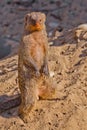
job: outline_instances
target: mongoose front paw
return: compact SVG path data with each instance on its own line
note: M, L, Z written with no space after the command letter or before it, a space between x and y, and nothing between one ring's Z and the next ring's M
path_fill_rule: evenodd
M38 71L36 71L36 77L40 77L40 72Z
M44 67L43 69L43 73L48 76L49 76L49 71L47 67Z

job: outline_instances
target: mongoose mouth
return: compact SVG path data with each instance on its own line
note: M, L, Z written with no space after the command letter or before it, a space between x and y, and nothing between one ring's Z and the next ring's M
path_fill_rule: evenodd
M35 29L42 29L42 26L38 23L37 22L34 26L37 28Z
M39 31L43 29L43 26L38 23L34 24L36 25L31 25L30 28L31 31Z
M34 25L30 24L32 25L28 25L27 24L26 29L31 32L36 31L38 31L43 30L43 26L41 24L37 23Z

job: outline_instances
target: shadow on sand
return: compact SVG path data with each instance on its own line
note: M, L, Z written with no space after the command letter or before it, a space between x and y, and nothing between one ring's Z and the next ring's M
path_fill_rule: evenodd
M15 109L15 108L19 106L21 102L21 99L19 94L16 94L18 95L10 96L4 95L0 96L0 115L6 118L11 118L9 117L15 116L13 113L14 110L11 112L12 108ZM17 114L17 109L15 110L16 112ZM4 112L5 112L5 113L4 114Z

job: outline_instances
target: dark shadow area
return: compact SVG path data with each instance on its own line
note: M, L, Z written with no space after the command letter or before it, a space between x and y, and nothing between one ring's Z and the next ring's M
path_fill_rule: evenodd
M87 55L87 49L86 49L81 52L83 53L78 56L80 57L86 57Z
M11 45L6 45L6 40L2 38L0 38L0 59L1 59L7 56L11 53Z
M16 94L18 95L10 96L4 95L0 96L0 115L6 117L4 118L8 118L12 117L12 113L9 111L12 110L14 108L18 107L20 105L21 101L20 95ZM7 112L7 114L5 113L2 112Z

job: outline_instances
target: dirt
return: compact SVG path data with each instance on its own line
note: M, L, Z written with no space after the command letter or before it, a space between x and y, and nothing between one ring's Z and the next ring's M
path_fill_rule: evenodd
M81 1L77 0L73 0L73 3L71 0L57 1L59 0L52 1L54 0L46 1L35 1L31 0L30 3L26 0L26 2L17 0L2 0L0 7L0 13L4 15L0 15L0 33L1 37L0 44L0 59L1 57L0 64L0 109L2 102L6 101L19 94L20 92L18 88L18 82L17 78L18 72L17 73L18 66L17 68L18 61L17 50L23 28L23 18L26 13L31 11L35 11L39 10L46 13L47 17L47 30L49 38L49 44L53 44L49 48L49 63L50 73L55 75L52 75L56 83L56 99L50 100L39 100L36 105L31 112L29 116L29 122L26 124L19 118L18 113L18 105L12 108L4 111L0 113L0 130L87 130L87 30L82 32L79 36L79 43L75 36L75 29L78 25L87 21L87 4L86 0Z

